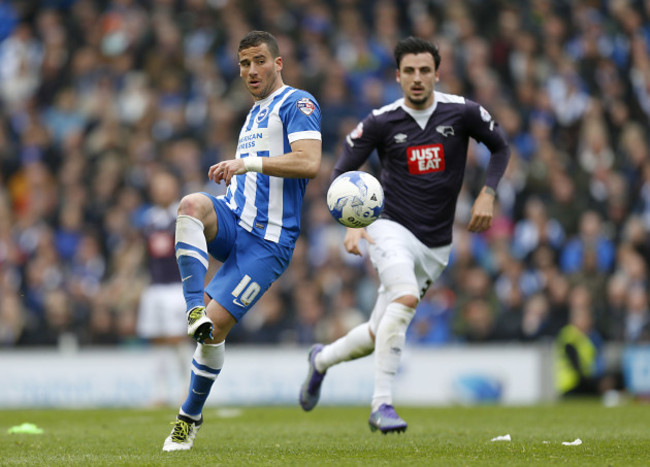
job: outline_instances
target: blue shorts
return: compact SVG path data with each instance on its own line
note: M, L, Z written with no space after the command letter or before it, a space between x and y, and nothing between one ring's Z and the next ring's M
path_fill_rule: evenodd
M205 289L209 297L224 307L238 322L289 265L293 252L293 247L283 246L254 235L238 225L239 219L226 204L222 198L217 198L206 193L201 193L210 198L216 211L218 223L218 232L216 238L207 245L209 254L223 263L220 268Z

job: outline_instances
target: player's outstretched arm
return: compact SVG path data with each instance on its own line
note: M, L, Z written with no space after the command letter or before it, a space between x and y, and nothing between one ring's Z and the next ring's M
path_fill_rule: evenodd
M467 228L471 232L481 233L489 229L491 225L493 217L495 193L493 189L488 187L483 187L476 200L475 201L471 211L471 218Z
M346 234L344 240L344 245L347 252L360 256L362 255L359 246L361 239L365 239L368 243L373 244L375 243L373 238L368 234L365 228L346 228Z
M322 145L320 140L310 139L294 141L291 145L292 152L276 157L248 157L241 159L234 159L220 162L210 167L208 175L211 180L218 184L223 180L229 185L233 176L243 174L250 171L259 172L267 175L288 178L314 178L318 173L321 161Z

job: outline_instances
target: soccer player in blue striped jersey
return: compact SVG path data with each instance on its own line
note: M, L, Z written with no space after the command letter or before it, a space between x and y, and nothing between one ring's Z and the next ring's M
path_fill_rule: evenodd
M186 401L182 404L171 433L164 442L163 451L191 450L195 436L203 421L202 410L211 388L223 366L225 339L232 328L281 274L289 264L300 229L301 206L308 179L315 177L319 169L321 157L320 108L315 99L307 92L285 85L281 75L283 64L276 39L266 31L252 31L241 40L238 50L240 76L255 101L240 132L235 158L212 165L208 173L210 179L217 183L224 181L228 186L226 196L214 197L205 193L195 193L184 197L179 205L176 227L175 249L187 308L188 334L198 342L192 362L190 387ZM204 286L209 254L223 263L208 285ZM206 308L204 300L204 292L210 298Z

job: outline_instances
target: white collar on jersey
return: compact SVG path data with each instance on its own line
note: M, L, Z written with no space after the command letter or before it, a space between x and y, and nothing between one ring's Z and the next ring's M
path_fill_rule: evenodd
M410 115L411 115L421 128L424 129L430 117L436 109L437 104L437 100L434 99L433 104L429 107L425 109L421 110L412 109L406 105L403 98L401 100L401 107Z
M255 101L255 105L263 106L269 103L273 98L279 94L285 89L289 86L285 85L284 85L265 98L261 100L257 101Z

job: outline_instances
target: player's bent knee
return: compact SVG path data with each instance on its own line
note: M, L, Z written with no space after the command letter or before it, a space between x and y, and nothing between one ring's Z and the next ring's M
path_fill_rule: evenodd
M419 300L419 291L416 285L406 283L394 284L387 287L387 294L390 302L396 302L408 307L413 308L417 307Z
M200 220L207 216L209 212L213 209L211 202L207 197L199 193L193 193L183 197L180 202L177 211L179 215L186 215L191 216Z
M416 308L419 302L419 300L416 296L408 294L402 296L395 299L394 302L399 303L407 307L412 308Z

